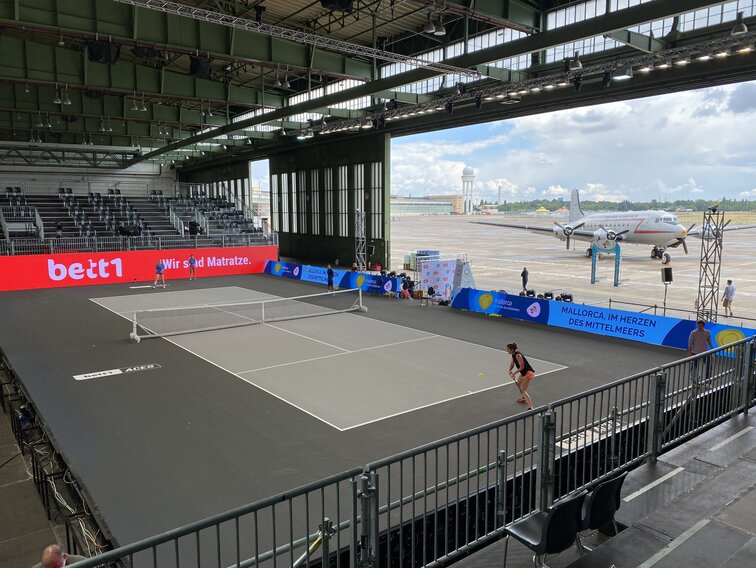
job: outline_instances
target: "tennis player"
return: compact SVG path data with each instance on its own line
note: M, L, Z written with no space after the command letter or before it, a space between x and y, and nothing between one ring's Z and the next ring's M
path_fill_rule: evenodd
M152 287L155 288L160 280L163 288L166 288L164 274L165 269L165 265L162 259L159 259L156 265L155 279Z
M507 350L512 357L508 371L510 376L516 383L521 393L521 397L516 402L527 405L529 410L533 408L532 400L527 391L528 385L535 375L534 370L524 355L518 351L517 343L511 343L507 345ZM517 373L519 373L520 377L516 377Z

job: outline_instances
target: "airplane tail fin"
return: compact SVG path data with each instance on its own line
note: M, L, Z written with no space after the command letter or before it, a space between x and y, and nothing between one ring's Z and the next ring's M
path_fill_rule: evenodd
M579 193L577 189L573 189L571 197L570 209L569 214L569 222L571 223L580 219L585 216L580 206Z

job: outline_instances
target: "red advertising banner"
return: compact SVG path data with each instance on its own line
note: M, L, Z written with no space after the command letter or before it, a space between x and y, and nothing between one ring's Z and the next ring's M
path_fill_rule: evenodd
M258 246L254 247L239 247L196 249L182 249L41 255L0 256L0 291L18 290L146 281L153 281L158 261L162 260L165 266L165 279L188 278L190 254L194 254L196 261L196 274L198 278L216 276L262 273L267 260L278 260L278 248L274 246Z

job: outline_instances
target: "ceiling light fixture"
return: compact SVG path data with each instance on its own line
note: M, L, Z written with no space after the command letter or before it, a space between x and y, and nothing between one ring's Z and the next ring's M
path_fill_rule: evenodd
M65 46L65 42L63 38L62 33L59 37L58 46L62 47Z
M651 62L647 62L640 66L638 70L638 71L642 73L647 73L651 72L654 68L654 64Z
M583 66L581 61L579 59L579 52L575 50L574 58L570 59L568 67L569 71L574 71L581 70Z
M63 105L72 105L69 95L68 87L67 84L64 92L63 95Z
M52 101L53 104L62 104L62 100L59 93L59 91L56 87L56 91L55 96Z
M714 56L717 58L725 58L730 55L730 49L727 47L720 47L714 51Z
M276 78L274 84L277 87L282 87L282 83L279 76L278 72L276 72L275 77Z
M446 30L444 26L441 21L441 17L439 15L439 18L435 25L435 29L433 33L433 35L438 36L442 36L446 35Z
M744 12L737 12L736 18L736 22L731 32L731 36L739 36L747 33L748 29L743 20Z
M737 48L737 53L744 54L752 52L754 48L754 44L751 42L742 45Z
M139 111L139 109L137 105L137 100L135 99L132 100L132 105L131 110L134 111Z
M286 74L283 82L282 87L286 89L290 89L291 87L290 83L288 79L288 74Z
M29 85L27 83L25 86L24 92L28 94L30 91Z
M430 12L428 14L427 21L424 26L423 31L428 34L434 34L435 32L436 27L433 21L432 20L432 16Z

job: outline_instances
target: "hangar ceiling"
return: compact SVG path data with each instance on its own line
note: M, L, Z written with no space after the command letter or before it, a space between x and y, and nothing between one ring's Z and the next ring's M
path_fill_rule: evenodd
M296 144L316 144L380 129L399 135L502 119L546 111L754 79L756 75L753 50L756 26L756 0L717 2L707 0L177 0L0 0L0 164L8 166L121 168L144 161L191 170L230 161L266 156Z

